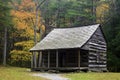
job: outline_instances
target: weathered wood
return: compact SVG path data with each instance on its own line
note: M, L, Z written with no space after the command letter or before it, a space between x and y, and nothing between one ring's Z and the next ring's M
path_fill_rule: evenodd
M98 57L96 56L89 55L89 59L96 59Z
M106 45L98 44L97 43L89 42L89 45L100 47L106 48Z
M96 47L98 46L91 46L88 48L93 49L94 49L102 51L106 51L106 48Z
M56 66L57 68L59 64L58 63L58 50L56 50Z
M90 65L91 62L92 63L96 63L96 60L90 60L88 61Z
M101 61L97 62L96 60L89 60L89 64L97 64L101 65L102 64L106 65L107 62L105 61Z
M37 63L36 52L33 52L33 58L34 66L32 67L37 68Z
M48 68L50 68L50 51L48 51Z
M107 52L103 50L92 49L94 48L89 48L89 51L94 51L102 53L103 53Z
M89 52L89 56L97 56L97 54L93 52Z
M106 67L106 65L102 65L96 64L90 64L89 67Z
M80 48L78 51L78 67L80 67Z
M34 56L32 52L31 61L31 68L35 68L32 66L34 65L33 58Z
M38 67L41 67L42 61L42 52L39 52L38 61Z
M99 41L99 45L100 44L106 45L106 43L102 41Z

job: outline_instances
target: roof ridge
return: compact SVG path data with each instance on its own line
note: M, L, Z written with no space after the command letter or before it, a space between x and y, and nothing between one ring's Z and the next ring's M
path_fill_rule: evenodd
M60 28L56 27L52 30L57 29L64 29L73 28L77 28L86 27L99 26L101 25L99 24L93 24L95 25L90 25L82 26L70 27L58 27Z

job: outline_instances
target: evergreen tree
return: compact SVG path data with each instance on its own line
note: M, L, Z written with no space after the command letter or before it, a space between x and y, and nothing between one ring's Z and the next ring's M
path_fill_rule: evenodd
M1 44L0 45L5 47L1 47L1 51L3 51L3 59L2 57L3 61L2 59L4 65L6 65L7 49L7 38L8 28L9 28L11 24L10 13L10 9L7 5L7 0L3 1L4 0L0 0L0 27L1 33L5 34L4 35L0 34L1 38L0 40ZM3 43L5 44L2 44Z
M109 15L106 17L109 17L109 21L107 23L104 28L105 34L106 32L106 36L108 43L108 67L110 71L120 71L120 1L118 0L113 0L109 1L109 2L111 6L110 5Z
M46 1L44 4L43 6L42 4L41 10L42 16L44 20L44 24L47 26L60 27L68 27L87 25L91 24L95 24L96 22L96 10L97 4L101 1L99 0L48 0L50 1Z

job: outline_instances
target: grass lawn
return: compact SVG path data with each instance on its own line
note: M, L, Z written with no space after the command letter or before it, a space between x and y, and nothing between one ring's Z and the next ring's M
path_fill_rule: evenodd
M34 73L27 71L27 68L23 68L11 67L1 67L0 65L0 80L47 80L39 77L30 76Z
M95 73L89 72L87 73L70 73L63 75L66 77L70 78L72 80L120 80L120 73Z
M35 77L31 75L35 72L29 72L27 68L23 68L13 67L1 67L0 65L0 80L48 80L46 79L41 78L39 77ZM95 73L89 72L87 73L73 73L61 74L64 76L70 79L71 80L120 80L120 73Z

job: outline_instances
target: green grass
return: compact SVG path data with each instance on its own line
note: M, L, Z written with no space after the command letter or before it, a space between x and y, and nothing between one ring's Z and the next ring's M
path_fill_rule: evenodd
M47 80L39 77L36 77L32 76L33 72L28 71L28 69L27 68L23 68L11 67L1 67L0 65L0 80Z
M35 73L33 72L28 71L28 69L26 68L10 67L1 67L0 65L0 80L48 80L46 79L41 78L39 77L35 77L31 75ZM70 79L71 80L120 80L120 73L94 73L90 72L86 73L80 72L82 73L73 73L61 74L64 76Z
M72 80L120 80L120 73L94 73L90 72L88 73L70 73L63 75L66 77L70 78Z

